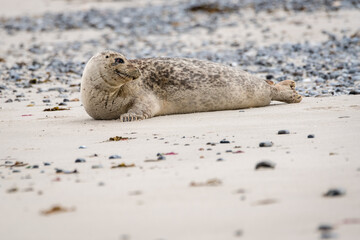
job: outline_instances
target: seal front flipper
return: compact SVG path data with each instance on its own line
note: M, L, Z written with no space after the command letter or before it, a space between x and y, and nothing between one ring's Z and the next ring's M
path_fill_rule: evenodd
M153 104L151 104L151 101L144 101L144 98L141 103L140 101L134 103L128 110L127 113L121 114L119 120L122 122L135 121L139 120L143 120L154 116L156 112L156 106Z

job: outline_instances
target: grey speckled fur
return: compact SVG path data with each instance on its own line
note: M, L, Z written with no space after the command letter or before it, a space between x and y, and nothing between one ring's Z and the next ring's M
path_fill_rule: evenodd
M194 59L178 58L153 58L129 60L119 53L111 51L104 51L91 58L84 69L81 87L81 96L84 107L88 114L95 119L119 119L123 121L139 120L160 115L237 109L270 105L271 99L291 103L301 102L301 97L295 90L295 85L293 81L287 80L275 85L271 82L257 77L239 69L216 63Z

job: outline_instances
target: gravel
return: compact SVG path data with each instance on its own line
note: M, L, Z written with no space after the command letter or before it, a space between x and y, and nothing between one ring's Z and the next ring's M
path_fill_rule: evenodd
M39 32L58 32L70 30L84 30L89 29L102 30L106 29L111 30L111 34L105 33L99 37L94 37L84 40L45 42L35 38L30 41L13 45L5 50L23 61L7 61L7 56L0 56L0 77L2 94L21 88L37 88L39 93L50 91L64 93L80 91L79 83L86 61L99 50L112 49L122 52L130 58L137 58L154 56L187 57L209 60L241 68L261 77L277 82L287 79L295 80L300 94L306 97L320 96L353 95L360 94L360 32L346 32L340 37L331 32L323 31L328 40L321 42L288 43L282 42L265 46L259 46L250 41L240 44L234 39L226 40L220 49L217 42L212 40L204 40L201 47L194 47L191 42L181 38L170 40L166 37L192 33L198 29L207 29L209 36L221 28L242 25L252 24L265 36L271 32L272 28L266 28L254 18L249 23L241 20L245 10L252 9L256 12L271 12L277 10L293 12L336 11L342 9L360 8L360 1L354 0L335 1L330 0L324 1L277 0L273 1L255 0L238 1L232 0L218 1L197 1L191 0L171 4L146 6L137 8L107 9L95 9L44 14L39 16L19 16L11 18L2 18L0 22L0 30L9 35L26 32L35 34ZM46 82L61 84L62 87L39 87ZM11 103L9 96L4 101ZM23 97L20 97L14 101L21 101Z

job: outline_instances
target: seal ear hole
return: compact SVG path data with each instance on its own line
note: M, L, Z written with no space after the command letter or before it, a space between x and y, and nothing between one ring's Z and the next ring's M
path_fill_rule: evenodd
M107 54L105 58L109 58L109 56Z
M115 63L124 63L124 60L121 58L115 58Z

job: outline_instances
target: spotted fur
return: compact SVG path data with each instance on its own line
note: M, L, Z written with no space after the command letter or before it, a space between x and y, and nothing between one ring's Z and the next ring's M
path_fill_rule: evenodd
M89 115L96 119L119 119L123 121L130 121L148 118L159 115L238 109L244 108L265 106L270 104L271 100L277 100L287 102L301 102L301 97L294 89L295 85L293 81L288 80L275 85L267 81L250 74L240 69L212 62L185 58L152 58L129 60L119 53L111 51L104 51L93 57L88 63L84 71L81 90L82 100L85 108ZM120 63L119 57L124 61Z

